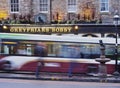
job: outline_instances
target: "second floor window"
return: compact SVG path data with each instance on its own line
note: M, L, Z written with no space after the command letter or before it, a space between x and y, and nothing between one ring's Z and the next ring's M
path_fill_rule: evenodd
M100 11L103 12L108 12L109 10L109 0L100 0Z
M10 0L11 12L19 12L19 0Z
M76 5L76 0L68 0L68 12L76 12L77 4Z
M48 11L48 0L39 0L40 2L40 11L42 11L43 12Z

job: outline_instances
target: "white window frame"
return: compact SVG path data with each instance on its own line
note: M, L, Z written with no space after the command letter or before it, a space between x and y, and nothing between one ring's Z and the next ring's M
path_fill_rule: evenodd
M39 0L39 11L42 13L48 13L49 7L48 9L49 4L49 0ZM41 3L40 4L40 2L41 2ZM41 5L42 5L42 6L41 7Z
M13 13L19 13L20 7L20 0L11 0L9 1L10 5L10 12ZM14 1L13 2L13 3L10 2ZM17 2L16 3L16 1L17 1ZM13 6L13 7L12 8L12 6ZM12 11L12 9L13 9L13 10Z
M71 13L76 13L77 9L77 0L67 0L67 4L68 12Z
M109 0L100 0L100 12L109 12ZM103 11L102 9L103 7Z

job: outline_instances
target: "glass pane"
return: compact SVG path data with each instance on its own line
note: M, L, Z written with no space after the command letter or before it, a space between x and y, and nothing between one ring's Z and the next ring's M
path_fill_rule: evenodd
M13 1L15 0L11 0L11 3L15 2Z

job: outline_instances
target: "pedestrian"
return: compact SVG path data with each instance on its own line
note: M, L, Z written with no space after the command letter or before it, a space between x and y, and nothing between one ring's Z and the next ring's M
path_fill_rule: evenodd
M77 58L75 59L82 57L82 53L80 53L80 48L76 46L72 45L70 45L69 49L68 47L69 58L75 58L73 59ZM71 77L72 77L72 73L74 68L76 64L75 62L70 62L70 65L68 71L68 76Z
M38 43L37 43L34 49L34 55L37 56L43 57L47 56L47 49L45 44L40 42Z
M37 43L34 49L34 54L35 56L39 56L41 60L41 58L47 56L47 49L45 44L41 42L40 42L38 43ZM37 67L35 75L36 75L36 78L40 77L39 76L40 69L44 66L44 62L42 61L38 61Z

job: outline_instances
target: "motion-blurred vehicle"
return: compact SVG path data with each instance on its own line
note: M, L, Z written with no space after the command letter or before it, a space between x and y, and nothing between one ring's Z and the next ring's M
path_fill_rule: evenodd
M69 66L70 68L70 62L75 63L73 73L86 73L89 71L89 67L92 66L96 67L97 70L98 68L99 63L94 60L97 58L99 58L101 53L100 48L99 40L102 40L105 46L105 53L106 57L111 59L111 61L106 63L107 69L107 73L108 73L112 74L115 70L115 55L114 57L115 49L115 39L113 38L93 38L91 37L89 38L77 36L69 36L61 35L63 36L51 35L24 34L6 33L0 33L0 54L1 52L0 59L0 69L4 70L13 71L11 70L18 71L35 71L38 65L38 62L45 63L40 67L42 67L40 71L49 72L68 72ZM34 53L35 44L39 42L43 42L46 46L48 51L48 53L47 57L43 57L35 56ZM69 46L73 45L80 49L80 53L82 53L82 57L75 58L71 58L70 59L69 54L70 49ZM120 55L118 55L118 63L120 63ZM120 44L120 40L118 38L118 44ZM118 51L120 46L120 45L118 45ZM120 51L117 52L120 53Z

